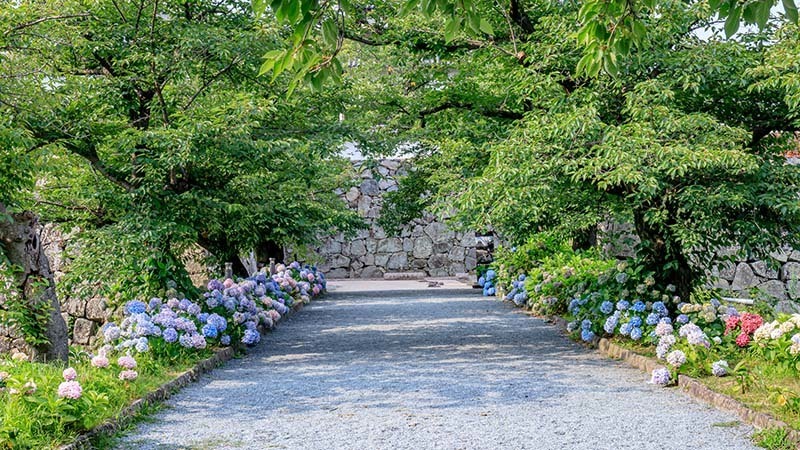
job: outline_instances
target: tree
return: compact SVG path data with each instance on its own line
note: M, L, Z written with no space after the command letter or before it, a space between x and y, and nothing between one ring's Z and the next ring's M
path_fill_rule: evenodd
M371 121L376 139L392 136L396 142L419 142L418 171L402 183L394 210L388 205L392 222L399 223L426 207L445 212L456 209L454 221L472 228L494 228L514 242L523 242L533 233L552 229L566 236L579 236L607 217L631 221L643 243L638 250L643 264L664 284L675 284L682 299L703 281L707 267L720 263L713 249L737 244L744 254L763 255L783 243L797 244L800 211L795 197L800 185L798 168L786 165L783 153L794 145L791 138L797 129L788 97L780 92L790 85L791 58L770 83L761 72L765 35L744 35L740 42L698 39L693 30L714 20L711 10L663 4L661 18L646 17L651 46L620 57L617 76L576 76L584 54L580 44L564 38L578 32L576 5L542 1L518 3L485 15L495 31L490 39L447 31L447 17L412 14L398 19L392 2L380 3L364 18L357 13L345 16L344 40L338 54L347 59L357 55L359 64L344 71L345 79L370 85L368 97L387 99L351 120Z
M259 54L278 40L279 27L263 27L254 22L246 1L160 1L120 2L99 0L90 2L62 1L55 5L28 1L2 12L11 16L27 11L24 62L45 74L32 80L43 94L20 103L13 119L27 131L35 148L37 188L23 203L52 221L81 226L82 249L64 283L67 288L103 280L101 290L126 296L151 295L164 291L166 280L175 280L184 292L192 290L181 257L187 247L198 242L220 260L238 262L237 255L264 242L298 245L314 242L318 234L356 228L360 222L333 191L350 180L347 164L334 155L346 130L338 125L340 94L318 96L298 95L287 101L281 87L271 87L257 77ZM44 20L54 12L74 19L60 22Z

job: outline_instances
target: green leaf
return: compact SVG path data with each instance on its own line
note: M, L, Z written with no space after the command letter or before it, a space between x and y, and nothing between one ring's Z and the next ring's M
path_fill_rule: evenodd
M740 25L740 21L741 17L742 9L741 7L734 7L730 12L726 19L724 27L726 37L730 38L737 32Z
M792 22L797 23L798 21L798 10L794 0L782 0L782 2L786 15Z
M266 8L266 1L264 0L252 0L252 7L253 11L256 16L259 16L263 14Z
M460 31L461 19L456 17L452 17L446 21L444 32L446 42L448 43L455 39Z
M494 34L493 28L489 22L483 18L480 19L479 29L484 33L491 36Z
M419 0L407 0L403 5L401 9L400 10L400 16L404 16L408 15L412 11L419 5Z
M324 21L322 25L322 32L323 40L327 45L334 46L338 43L339 37L339 30L334 20L329 18Z

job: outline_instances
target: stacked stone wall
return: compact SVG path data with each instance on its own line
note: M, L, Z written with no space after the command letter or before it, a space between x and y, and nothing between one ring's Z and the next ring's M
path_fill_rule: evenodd
M427 214L404 227L398 236L390 236L377 224L385 193L397 190L399 178L406 174L410 167L405 160L385 159L373 166L361 161L353 161L361 180L360 184L341 194L351 208L359 213L368 224L368 228L359 232L354 238L347 238L341 234L327 239L316 250L325 261L319 267L331 278L380 278L390 272L421 272L429 276L452 276L474 270L477 264L475 233L453 231L439 218Z

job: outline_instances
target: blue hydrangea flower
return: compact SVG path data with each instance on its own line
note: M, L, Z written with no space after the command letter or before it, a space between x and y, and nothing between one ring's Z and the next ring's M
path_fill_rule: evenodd
M241 342L246 345L254 345L260 341L260 334L256 330L246 329Z
M631 330L633 327L631 323L627 322L620 327L620 334L624 335L626 336L630 334Z
M586 342L590 342L594 340L595 336L595 333L590 330L586 329L581 330L581 339Z
M621 311L625 311L626 310L630 307L630 303L628 301L624 300L619 300L616 305L617 310Z
M227 326L227 320L223 317L219 315L214 313L214 314L209 315L206 321L210 324L214 325L217 329L217 330L221 332L226 330Z
M631 317L629 323L630 323L632 327L641 327L642 323L642 318L637 316L633 316L635 317Z
M162 300L159 298L151 298L151 299L148 304L149 309L152 311L158 311L160 308L162 304Z
M607 315L612 313L614 309L614 304L610 301L605 301L600 305L600 310L602 313Z
M200 322L203 323L207 322L207 317L208 319L209 315L208 313L202 313L197 316L197 317Z
M207 338L216 338L218 335L218 331L216 327L211 324L207 324L202 327L202 334Z
M484 286L486 281L484 277L479 277L478 281L478 285L482 287Z
M642 300L638 300L633 304L632 309L637 312L644 312L646 309L646 305Z
M583 330L587 330L591 329L592 324L591 320L587 319L584 319L581 323L581 327Z
M569 322L566 327L568 332L571 333L578 329L579 324L577 323L579 322L572 321L574 322Z
M664 386L670 383L671 376L670 371L664 367L660 367L653 370L651 378L651 383L654 384Z
M685 324L689 322L689 317L685 314L681 314L676 318L676 322L680 323L681 324Z
M180 300L178 307L182 310L187 310L192 304L193 303L189 300L184 298L185 299Z
M143 302L138 300L134 300L126 303L125 311L129 314L140 314L146 312L147 305Z
M231 342L231 338L230 335L223 335L220 339L220 341L221 345L225 346L229 346Z
M485 275L486 276L486 280L489 281L493 280L496 276L496 272L492 269L488 269Z
M615 276L615 280L620 284L624 284L628 279L628 275L622 271Z
M179 336L179 342L182 347L189 348L193 348L193 343L192 336L188 333L186 333Z
M666 305L662 302L660 301L656 301L658 302L654 302L652 306L652 310L656 313L662 316L667 316L668 312Z
M147 352L149 349L149 343L147 339L147 338L142 337L137 341L135 345L135 350L136 348L137 352L142 353Z
M660 317L658 313L654 312L652 313L651 313L647 316L646 321L647 325L653 326L658 324L660 320Z
M630 330L630 335L631 339L635 340L639 340L642 338L643 332L642 334L642 329L637 327L635 327Z
M178 335L177 331L173 328L165 328L162 333L162 336L165 341L169 343L173 343L174 342L178 339Z
M604 326L604 330L609 334L613 334L618 324L618 319L616 316L612 315L607 318L605 323Z

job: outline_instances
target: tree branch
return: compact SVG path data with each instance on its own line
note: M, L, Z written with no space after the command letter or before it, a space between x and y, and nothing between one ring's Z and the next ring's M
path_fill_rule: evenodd
M493 110L475 106L467 103L448 101L437 106L419 111L418 116L421 122L420 126L424 129L427 116L449 109L465 109L475 112L484 116L498 118L514 120L518 120L523 118L523 114L518 112L503 110Z
M68 14L67 15L49 16L43 17L35 20L18 25L6 31L3 35L7 36L14 32L27 28L28 28L47 21L60 20L72 18L83 17L88 17L92 14L88 13Z
M194 102L202 92L210 86L214 81L233 67L237 63L240 61L238 55L225 67L221 69L212 75L192 96L187 103L183 108L184 111L188 110L188 109Z

